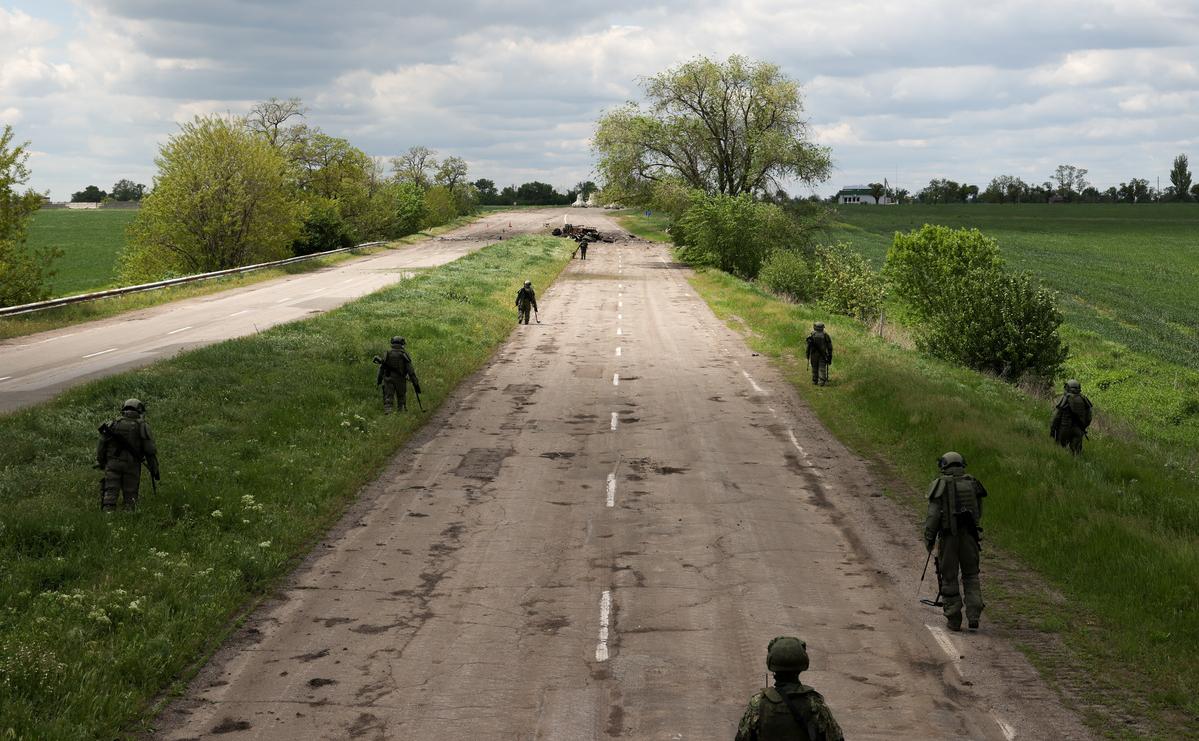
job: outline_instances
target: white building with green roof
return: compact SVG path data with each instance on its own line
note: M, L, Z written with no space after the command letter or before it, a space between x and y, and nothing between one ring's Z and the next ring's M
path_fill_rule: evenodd
M863 185L851 185L841 189L836 195L836 201L839 205L843 204L854 205L860 204L879 205L889 205L893 203L892 199L884 195L876 200L869 186Z

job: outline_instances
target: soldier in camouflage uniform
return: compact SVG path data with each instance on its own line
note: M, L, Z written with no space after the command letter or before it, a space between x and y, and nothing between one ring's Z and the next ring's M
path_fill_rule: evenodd
M526 280L523 286L518 292L516 296L516 305L518 309L518 323L528 324L531 312L536 312L538 308L536 301L536 296L531 281Z
M1050 435L1063 447L1067 447L1075 455L1080 455L1087 429L1092 421L1092 403L1081 391L1081 385L1079 381L1072 379L1065 381L1064 393L1055 403L1055 410L1051 424Z
M939 587L948 628L954 631L961 630L963 597L969 628L975 631L979 626L979 618L984 607L979 577L982 504L987 493L981 482L965 472L965 459L957 452L947 452L937 462L942 474L932 482L928 496L928 514L924 525L923 538L929 552L940 542L937 556ZM959 570L961 575L961 586L959 590Z
M140 486L141 468L144 461L154 482L160 480L160 475L155 442L144 417L146 406L137 399L129 399L123 404L120 417L99 427L100 435L96 454L97 468L104 471L101 487L101 509L105 512L115 511L118 495L122 496L124 509L131 511L136 509Z
M828 369L831 364L833 355L833 347L831 338L825 331L825 325L821 322L815 322L813 331L806 339L806 351L805 355L811 365L812 373L812 381L814 385L828 385Z
M420 394L420 387L411 358L405 349L406 339L397 336L391 339L391 348L384 357L375 356L373 361L380 366L377 374L376 385L382 387L383 393L385 415L392 412L393 402L398 401L398 411L406 411L407 380L411 380L415 393Z
M808 669L809 661L804 641L794 637L776 637L768 643L767 667L774 674L775 686L762 689L751 698L739 725L735 741L843 741L843 734L823 698L816 690L799 682L799 674Z

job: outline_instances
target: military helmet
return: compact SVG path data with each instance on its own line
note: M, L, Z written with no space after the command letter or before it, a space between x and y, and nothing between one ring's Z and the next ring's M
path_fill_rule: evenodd
M532 284L530 280L526 280L524 283L524 286L529 287L531 287Z
M126 400L122 406L122 411L129 410L136 411L140 413L144 413L146 408L144 403L134 397Z
M771 640L768 645L767 667L770 672L790 672L799 673L807 670L809 666L809 659L806 649L806 643L797 637L787 636L780 636Z
M942 455L938 462L939 468L944 469L951 466L958 466L965 467L966 464L963 456L959 453L950 451Z
M1081 384L1078 380L1074 379L1070 379L1065 382L1065 391L1073 393L1081 393Z
M822 322L817 322L813 325L815 330L822 330L825 328L825 324Z
M392 345L404 345L406 342L405 338L398 336L393 336L390 341Z

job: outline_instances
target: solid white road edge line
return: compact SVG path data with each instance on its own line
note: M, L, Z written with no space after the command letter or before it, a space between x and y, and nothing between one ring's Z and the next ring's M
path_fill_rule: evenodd
M961 675L961 655L945 629L940 627L926 624L926 628L930 631L937 643L951 660L960 677Z
M1016 729L1006 722L993 711L992 711L991 715L993 719L999 727L1002 733L1007 741L1013 741L1017 736Z
M595 653L596 660L600 662L604 662L608 660L609 656L608 644L609 632L609 626L611 606L611 595L609 590L605 590L602 595L600 602L600 621L599 638Z
M755 380L744 370L741 371L745 377L750 383L755 390L760 394L764 395L768 393L767 391L757 384Z
M111 352L117 350L118 348L115 347L89 354L82 356L83 359L87 359Z
M610 508L614 506L616 486L616 477L615 473L609 473L607 478L606 497L606 506Z
M10 376L3 376L5 377L0 377L0 382L2 382L10 379L14 377Z
M173 330L166 333L167 336L182 332L192 328L193 327L189 325L184 327Z
M611 422L610 424L611 430L616 431L618 424L618 412L611 412Z

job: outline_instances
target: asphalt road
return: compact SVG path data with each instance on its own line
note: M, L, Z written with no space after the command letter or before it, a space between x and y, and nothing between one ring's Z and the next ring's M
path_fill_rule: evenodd
M331 309L404 279L412 270L442 265L507 236L544 230L547 222L558 226L569 209L518 210L494 214L437 238L318 270L124 314L102 320L0 342L0 414L43 401L80 382L146 365L189 349L245 335Z
M765 645L776 634L798 634L807 641L813 662L804 680L822 691L850 739L934 739L1089 738L1077 720L1060 706L1021 654L990 631L949 635L939 615L915 601L922 556L913 515L885 498L864 465L826 432L776 371L714 317L661 246L597 244L540 298L542 324L518 327L490 365L462 386L420 437L407 446L278 594L259 608L158 721L158 738L555 739L731 739L748 697L766 682Z

